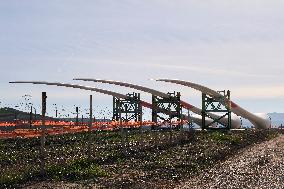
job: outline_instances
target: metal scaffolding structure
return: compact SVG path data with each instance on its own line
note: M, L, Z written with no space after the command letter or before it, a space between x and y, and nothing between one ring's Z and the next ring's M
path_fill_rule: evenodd
M176 117L179 120L181 120L182 110L182 108L180 100L180 92L174 92L172 93L166 93L170 96L168 97L163 97L152 95L152 121L156 123L158 122L158 119L171 121L170 120ZM167 119L163 116L161 116L166 114L167 115Z
M140 98L140 94L138 93L130 93L126 95L128 97L124 98L119 98L114 96L113 99L113 120L127 122L132 120L138 122L142 122L142 104Z
M231 129L231 109L230 96L230 92L228 89L227 93L224 89L224 91L217 91L221 94L220 97L216 97L212 98L212 97L204 93L202 93L202 129L218 129L220 128ZM207 124L206 125L205 119L206 117L212 119L213 121ZM220 124L224 127L212 127L214 123ZM221 115L217 117L214 117L209 114L214 113L216 114L214 115ZM226 124L224 124L224 121L220 121L225 119Z

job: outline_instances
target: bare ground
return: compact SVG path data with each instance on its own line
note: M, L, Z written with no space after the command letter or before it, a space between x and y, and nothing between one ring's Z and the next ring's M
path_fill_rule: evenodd
M219 188L217 189L226 188L245 188L278 189L284 189L284 135L280 135L280 136L269 141L264 142L241 150L238 154L219 164L210 169L206 170L199 175L190 179L179 186L175 187L178 188L188 189L199 188Z
M126 185L118 185L114 184L110 185L97 181L92 181L84 180L71 183L66 181L61 182L51 181L43 181L29 184L23 188L189 188L187 189L196 188L200 189L215 188L255 188L284 189L284 135L280 135L279 137L241 149L226 160L222 162L216 163L216 165L203 171L199 174L191 178L187 177L182 179L177 182L172 182L165 180L152 180L146 179L140 182L134 179L133 182L138 184ZM119 183L128 182L134 178L121 173L120 175L109 178L104 182L111 183ZM127 169L124 173L130 174L129 170ZM129 161L125 163L129 166ZM141 172L140 177L144 177ZM114 167L116 169L122 167Z

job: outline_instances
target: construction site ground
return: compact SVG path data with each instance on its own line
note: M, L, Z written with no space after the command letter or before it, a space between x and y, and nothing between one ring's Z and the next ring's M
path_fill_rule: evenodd
M61 143L57 143L54 135L50 141L48 148L50 153L53 152L47 159L47 177L41 178L35 174L26 180L22 179L16 180L12 183L11 187L32 188L283 188L284 154L283 156L284 142L284 135L277 131L246 130L244 131L235 131L231 133L221 132L198 132L192 133L175 131L158 133L152 132L146 133L142 136L139 134L129 135L126 150L117 144L122 140L116 136L106 139L102 144L100 140L95 142L94 146L94 159L90 162L81 161L80 159L85 159L86 152L80 148L85 143L80 134L75 134L78 135L76 140L70 140L70 136L60 139ZM62 149L67 151L66 156L58 160L60 152L63 153ZM20 171L20 166L10 166L15 172ZM66 160L72 155L72 160ZM6 162L5 167L9 167ZM92 170L88 166L90 163ZM54 151L56 145L57 151ZM69 171L67 175L65 170ZM99 133L95 136L99 137ZM69 163L75 161L76 163Z

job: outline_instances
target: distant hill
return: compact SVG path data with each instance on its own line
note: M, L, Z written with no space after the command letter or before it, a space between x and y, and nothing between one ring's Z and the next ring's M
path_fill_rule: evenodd
M272 125L275 126L280 126L281 124L284 125L284 113L278 113L274 112L276 113L271 113L267 114L271 117Z
M0 108L0 121L14 121L16 119L25 120L29 120L30 118L30 113L21 111L19 110L13 109L15 108L3 107L5 108ZM33 114L32 117L32 119L35 119L35 116L38 120L40 117L40 115L38 114ZM45 118L49 119L53 119L55 118L49 117L48 116Z
M3 107L5 108L0 108L0 121L14 121L15 119L24 120L29 120L30 118L30 113L17 110L13 108ZM53 120L58 120L71 121L75 122L76 120L76 118L57 118L46 116L46 119ZM41 117L41 115L39 114L33 114L32 117L32 119L40 119ZM95 119L96 121L100 122L107 121L105 122L112 121L109 119ZM89 120L89 118L84 118L83 122L88 122ZM83 121L82 120L80 116L79 118L79 122Z

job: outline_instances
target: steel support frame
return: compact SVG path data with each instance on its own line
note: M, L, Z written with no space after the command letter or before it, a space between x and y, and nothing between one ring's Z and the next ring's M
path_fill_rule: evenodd
M132 120L138 122L142 122L142 104L140 98L140 93L128 93L126 99L116 98L118 97L113 97L113 120L118 121L122 121L127 122Z
M220 128L213 128L209 126L211 126L215 123L218 123L224 126L224 130L225 129L231 130L231 111L230 96L230 92L228 89L227 93L224 89L224 91L217 91L223 96L219 98L213 98L208 95L204 93L202 93L202 130L207 129L222 129ZM219 113L223 114L218 117L213 118L213 117L209 115L211 113ZM222 119L227 117L227 125L224 124L219 121ZM206 117L212 119L213 121L207 124L206 123L205 119Z
M182 112L182 107L180 101L180 92L175 92L171 93L166 93L170 96L168 97L161 97L153 95L152 96L152 122L156 123L158 122L158 118L162 120L166 120L170 121L174 118L176 117L180 122L181 118ZM165 114L167 114L168 118L162 117L164 116L159 115L160 113Z

